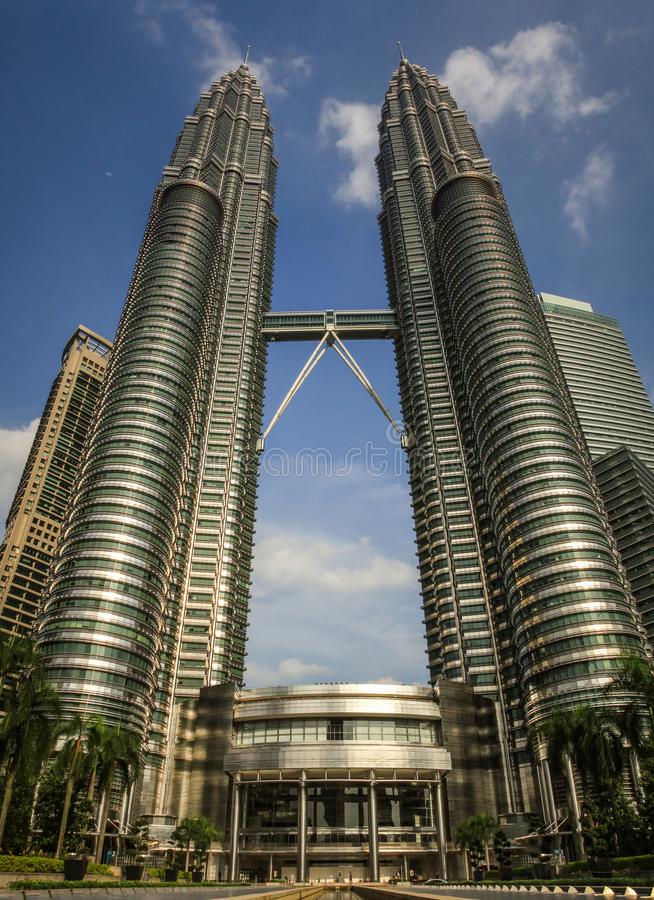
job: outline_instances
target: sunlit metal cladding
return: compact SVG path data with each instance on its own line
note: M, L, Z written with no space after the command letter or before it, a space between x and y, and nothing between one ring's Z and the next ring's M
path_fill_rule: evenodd
M520 806L519 769L527 766L525 725L538 725L554 707L597 699L597 690L616 670L618 657L626 650L642 651L642 640L601 507L576 417L562 388L554 354L499 185L471 127L444 85L422 68L403 61L391 82L383 108L377 164L383 208L380 218L390 300L401 328L396 347L404 421L417 435L410 470L431 676L464 680L498 700L512 760L510 785Z
M188 117L157 190L117 336L114 353L44 611L38 636L66 716L85 710L149 736L142 802L146 808L156 806L164 760L166 733L173 702L196 693L201 684L242 679L256 485L256 457L249 453L261 425L265 348L260 332L262 315L269 305L276 221L272 212L276 164L272 154L272 132L259 86L244 65L212 85Z

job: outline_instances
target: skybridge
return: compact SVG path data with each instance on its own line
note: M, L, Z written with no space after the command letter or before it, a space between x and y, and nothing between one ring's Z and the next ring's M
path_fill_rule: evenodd
M263 319L262 333L267 341L294 341L319 340L327 331L336 331L341 339L391 339L397 336L399 329L395 313L390 309L359 309L353 310L279 311L265 313Z
M363 387L400 437L401 444L406 450L415 446L415 437L409 429L403 428L395 421L358 363L346 346L343 340L362 339L391 339L397 336L399 328L395 314L391 309L329 310L313 311L285 311L264 313L262 333L267 341L307 341L316 340L317 344L273 416L269 424L256 442L258 452L263 452L267 437L299 389L329 348L333 348Z

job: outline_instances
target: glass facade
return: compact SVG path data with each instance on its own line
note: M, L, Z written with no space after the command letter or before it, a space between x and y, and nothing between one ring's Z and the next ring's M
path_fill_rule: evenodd
M496 700L504 748L510 809L532 808L535 803L527 729L537 727L557 706L598 701L598 689L612 676L625 649L643 653L642 634L601 502L579 422L564 382L539 301L534 292L499 183L464 112L437 78L405 59L392 79L383 108L377 164L382 202L380 220L390 301L400 323L397 356L404 420L417 436L410 457L410 472L431 677L463 680Z
M433 744L440 743L439 726L437 722L413 720L357 719L300 719L276 719L265 721L244 722L236 724L234 732L234 745L241 746L268 743L285 743L327 741L382 741Z
M606 507L610 522L650 645L654 648L654 470L648 466L628 447L622 446L595 459L594 468Z
M168 733L175 706L207 683L242 681L256 488L256 457L252 450L261 425L265 351L260 325L270 299L276 221L272 211L276 171L268 113L259 87L245 64L212 84L186 120L154 197L146 230L122 316L93 431L44 610L38 638L66 716L84 710L134 730L146 740L146 764L141 797L142 809L161 811Z
M592 304L541 292L540 297L549 330L592 457L596 458L621 446L629 447L650 469L654 469L654 410L618 322L613 318L593 312Z

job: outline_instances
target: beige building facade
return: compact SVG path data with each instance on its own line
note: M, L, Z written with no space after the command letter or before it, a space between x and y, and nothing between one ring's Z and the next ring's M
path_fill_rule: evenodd
M15 496L8 515L5 534L0 547L0 633L3 637L29 634L38 609L59 537L66 505L69 499L107 366L111 343L80 324L65 346L60 370L54 380Z

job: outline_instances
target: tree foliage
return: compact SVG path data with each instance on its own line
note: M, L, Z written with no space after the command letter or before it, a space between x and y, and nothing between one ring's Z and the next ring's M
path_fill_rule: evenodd
M47 681L45 666L38 650L32 641L26 638L14 638L0 643L0 676L2 680L2 706L4 714L0 727L0 762L4 778L4 790L0 814L0 847L4 847L6 825L16 780L20 777L26 781L36 782L43 764L50 754L56 733L59 705L57 696Z
M211 843L222 839L221 833L216 829L208 818L203 816L182 818L175 831L171 834L171 838L179 849L185 852L185 870L188 871L191 847L193 846L194 854L194 866L199 866L203 864Z

